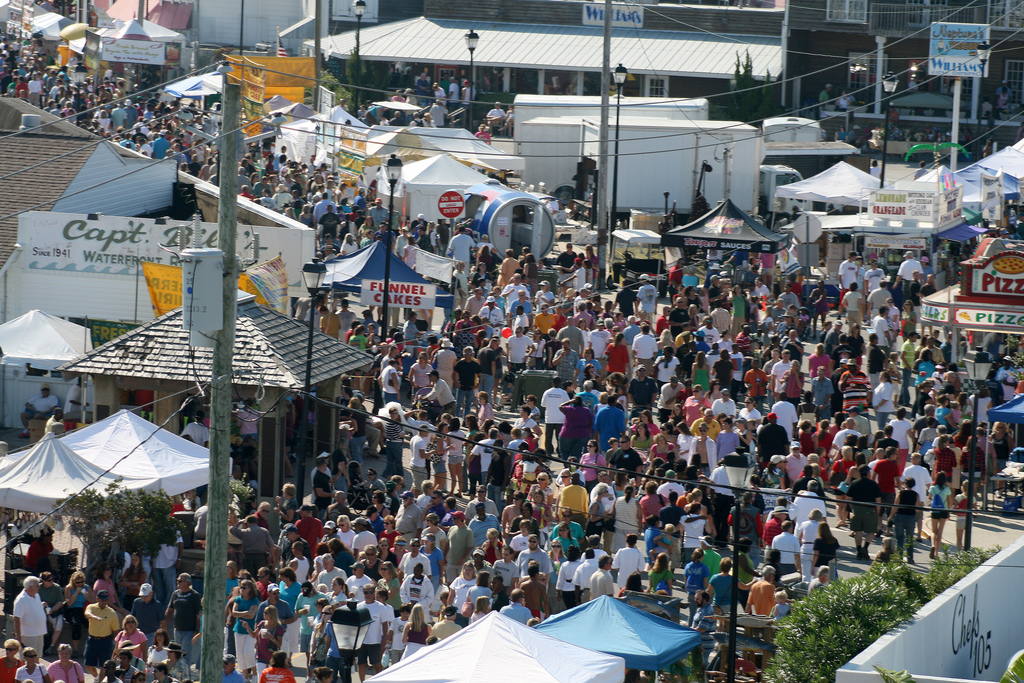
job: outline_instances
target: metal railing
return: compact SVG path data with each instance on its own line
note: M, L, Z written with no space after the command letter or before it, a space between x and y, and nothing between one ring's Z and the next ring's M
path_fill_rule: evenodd
M868 4L867 0L828 0L826 10L826 21L832 22L853 23L865 23L867 20L867 10Z
M901 37L928 27L933 22L987 23L988 9L985 5L966 7L896 3L872 3L869 8L869 31L875 35L889 37Z

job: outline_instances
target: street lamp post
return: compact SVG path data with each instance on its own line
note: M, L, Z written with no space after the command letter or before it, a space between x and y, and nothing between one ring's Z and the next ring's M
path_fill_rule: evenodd
M317 258L302 267L302 281L310 296L308 338L304 384L304 394L302 402L302 413L299 417L299 441L297 449L297 465L295 483L298 500L302 501L304 497L305 478L308 444L308 417L311 398L312 360L313 356L315 309L316 298L326 277L326 265Z
M470 75L469 80L468 99L466 103L467 109L467 129L472 129L473 119L473 104L475 88L474 54L479 41L479 36L472 28L464 37L470 56Z
M395 154L391 154L386 164L386 172L390 189L389 204L389 216L385 236L386 252L383 289L382 320L380 334L381 340L386 339L389 326L388 320L391 252L394 203L394 196L397 183L401 177L403 163Z
M976 451L978 439L978 422L977 418L980 390L985 387L985 382L993 364L991 356L979 345L974 351L970 351L965 355L964 363L969 379L974 383L973 418L973 427L970 441L968 462L969 466L967 493L966 523L964 535L964 548L970 551L972 540Z
M365 0L355 0L353 7L353 12L357 19L356 42L356 72L354 75L353 83L357 88L353 91L356 102L352 104L358 103L360 94L358 88L361 82L361 45L360 40L361 22L366 10L366 4Z
M332 634L343 662L341 672L340 683L351 683L351 676L352 662L358 651L362 646L369 628L373 622L369 610L365 607L359 607L354 600L350 600L344 606L340 606L335 609L331 617Z
M890 110L892 95L898 86L898 77L890 71L883 79L882 83L883 89L886 94L885 118L883 130L883 140L882 159L880 175L880 189L884 187L886 168L888 137L889 132Z
M620 114L621 99L622 89L627 78L628 74L628 70L620 63L614 70L612 74L616 85L616 112L615 139L614 162L612 196L611 195L612 205L611 216L609 221L610 229L614 230L617 217L617 196L619 152Z
M88 69L83 63L79 63L71 74L71 80L77 85L81 85L86 82L88 75Z
M742 506L741 489L746 486L750 469L749 462L746 456L733 453L722 459L734 496L734 508L732 512L732 534L733 550L732 557L734 565L731 580L730 613L727 671L727 683L736 683L736 658L738 615L738 598L739 584L738 573L739 537Z

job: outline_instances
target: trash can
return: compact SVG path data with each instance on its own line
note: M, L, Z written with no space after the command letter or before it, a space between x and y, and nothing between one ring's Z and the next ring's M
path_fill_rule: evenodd
M531 394L536 395L539 399L544 392L552 386L552 381L557 375L555 371L549 370L527 370L518 374L513 386L512 399L512 409L518 412L518 406L525 402L525 397Z

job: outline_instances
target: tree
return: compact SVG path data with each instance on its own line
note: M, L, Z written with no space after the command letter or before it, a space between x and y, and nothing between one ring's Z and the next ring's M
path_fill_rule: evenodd
M780 111L777 105L770 72L766 72L763 83L759 82L754 75L751 57L748 50L742 64L737 53L734 75L735 89L729 97L725 111L730 120L756 124Z
M117 481L108 485L105 491L87 490L70 500L63 510L69 530L81 541L84 551L82 567L90 568L107 557L115 548L139 552L144 555L156 555L162 544L173 544L183 527L182 523L172 516L173 503L168 495L162 491L130 490Z

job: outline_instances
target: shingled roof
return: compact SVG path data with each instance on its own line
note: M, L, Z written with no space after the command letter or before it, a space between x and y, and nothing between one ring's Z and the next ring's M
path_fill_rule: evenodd
M7 177L0 182L0 264L5 263L17 243L18 225L18 213L32 209L44 211L52 208L53 204L63 195L95 150L100 138L68 121L58 118L18 98L0 98L0 172ZM9 135L19 129L22 113L39 115L42 127L16 135ZM10 174L65 154L59 161L14 175Z
M212 373L212 349L190 347L188 331L182 329L181 308L135 329L95 349L79 360L63 365L58 369L73 378L81 374L96 374L140 380L195 382L197 378L210 378ZM244 386L272 386L288 389L303 387L309 324L249 300L239 301L233 363L235 373L234 384ZM372 357L367 353L317 331L315 335L311 380L315 384L370 365Z

